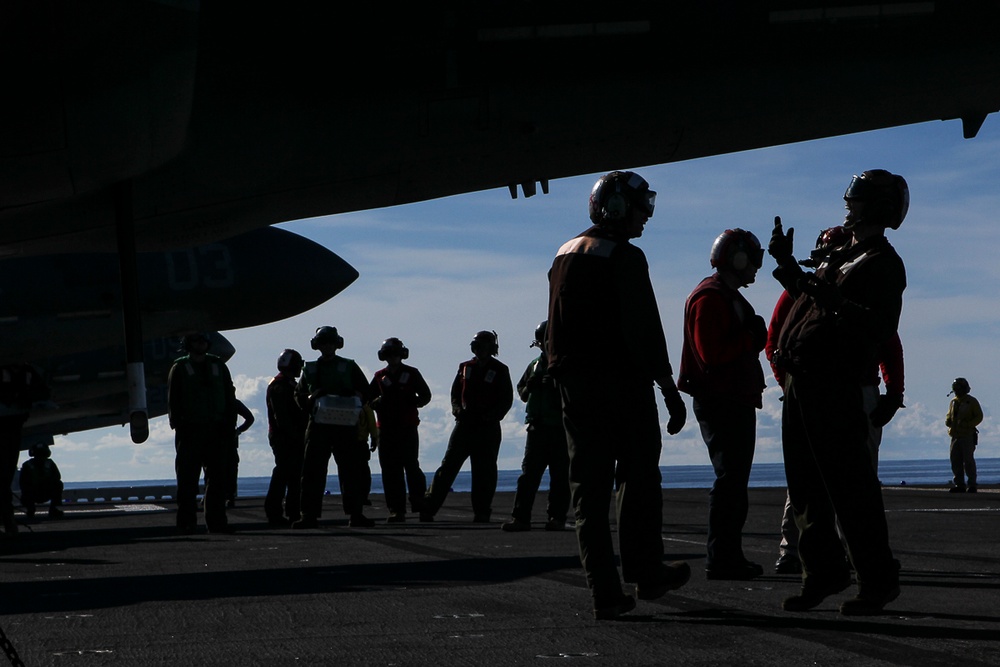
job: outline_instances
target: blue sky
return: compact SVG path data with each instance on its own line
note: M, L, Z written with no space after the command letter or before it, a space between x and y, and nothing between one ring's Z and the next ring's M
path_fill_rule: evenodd
M900 329L906 361L906 406L884 431L882 459L947 458L948 440L943 424L951 381L957 376L967 377L986 414L978 457L998 456L998 428L991 416L999 395L1000 271L1000 121L990 116L975 140L963 140L959 121L936 122L657 166L619 165L639 171L658 193L656 212L638 243L647 255L674 366L679 365L683 304L688 292L711 271L707 258L714 238L729 226L750 229L766 244L775 214L796 229L796 256L804 257L820 230L843 221L843 193L853 174L876 167L904 175L911 189L911 208L900 230L887 233L906 263L908 280ZM294 346L308 359L316 356L307 343L317 325L335 325L346 340L343 354L356 360L369 377L381 366L375 355L384 337L399 336L411 351L410 362L422 370L435 396L421 415L421 464L431 475L441 460L452 426L448 392L459 362L470 357L469 342L476 331L491 328L499 333L500 355L516 380L537 351L528 347L535 327L546 316L546 273L558 246L587 227L587 197L599 173L550 182L550 194L512 200L505 188L403 206L297 221L281 225L337 252L360 271L360 279L338 297L305 314L265 326L224 333L238 349L230 363L239 396L258 414L258 423L241 438L241 476L269 475L273 463L267 443L264 392L281 348ZM164 417L153 421L149 442L132 445L126 428L104 429L57 438L54 456L68 481L167 479L173 478L173 437ZM780 462L780 394L768 372L769 384L758 420L757 462ZM708 457L692 417L682 433L663 440L662 465L708 464ZM523 404L517 402L505 421L500 468L518 469L524 446ZM767 320L781 289L769 274L774 262L767 256L758 280L743 293ZM605 349L610 363L617 351Z

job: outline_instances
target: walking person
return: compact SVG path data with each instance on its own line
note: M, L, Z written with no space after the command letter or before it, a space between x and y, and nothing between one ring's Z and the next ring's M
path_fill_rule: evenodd
M948 490L953 493L967 492L977 493L977 470L974 454L978 441L978 426L984 419L983 411L977 399L969 394L971 388L967 379L959 377L952 383L952 392L956 396L951 400L945 422L951 437L950 458L953 475L953 486Z

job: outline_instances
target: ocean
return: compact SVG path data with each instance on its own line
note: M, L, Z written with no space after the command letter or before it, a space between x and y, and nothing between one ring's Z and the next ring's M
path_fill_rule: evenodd
M949 461L943 458L922 460L888 460L880 462L879 477L885 486L916 485L949 485L952 476ZM661 466L664 488L711 488L715 477L711 465L688 465L684 466ZM749 487L782 487L786 485L783 463L759 463L753 465ZM175 479L154 480L66 482L67 489L81 488L174 485ZM1000 458L977 458L978 479L979 485L1000 484ZM240 477L238 481L238 497L263 497L266 493L270 477ZM514 492L520 471L516 470L499 470L497 492ZM471 488L471 473L464 471L459 473L452 487L454 492L468 492ZM331 460L331 473L328 477L327 494L339 494L339 486L334 466ZM372 493L382 493L381 476L373 469ZM542 479L542 489L547 491L547 473ZM425 470L429 482L434 472Z

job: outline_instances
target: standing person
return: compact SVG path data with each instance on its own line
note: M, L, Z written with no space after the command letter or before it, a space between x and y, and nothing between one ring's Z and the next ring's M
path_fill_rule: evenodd
M226 502L229 491L230 472L235 448L236 403L235 390L229 369L219 357L208 353L210 342L206 334L199 332L184 337L183 345L188 354L176 360L168 374L168 410L170 427L175 430L175 469L177 480L177 528L184 533L193 533L197 526L197 495L199 478L204 467L206 481L204 498L205 522L209 532L231 532L226 515Z
M408 488L411 511L421 513L426 489L426 478L419 465L419 410L431 401L431 392L419 370L402 362L409 358L409 350L399 338L391 337L384 340L377 354L379 360L386 362L386 367L375 372L369 390L377 416L380 445L379 456L385 500L389 513L387 523L405 522L407 493Z
M60 518L65 514L60 508L64 486L58 466L51 458L51 449L47 444L35 443L29 449L29 459L22 465L19 477L19 481L21 492L21 503L27 516L31 518L35 513L37 503L49 502L48 514L52 518Z
M295 399L299 406L309 414L301 484L301 518L292 525L297 529L317 528L320 515L331 453L337 465L343 507L351 527L372 527L375 521L363 515L365 458L360 453L358 443L358 426L361 409L366 400L368 383L360 368L353 360L338 356L337 351L343 348L344 341L335 327L325 326L318 328L311 342L311 348L321 353L316 361L306 363L303 375L296 386Z
M763 260L763 250L756 236L739 228L726 230L715 239L710 254L710 264L717 271L700 282L687 298L684 317L684 335L678 389L693 396L693 407L716 477L709 496L709 505L706 574L708 579L749 580L763 574L763 567L745 557L742 547L742 532L749 510L748 485L755 449L756 429L756 410L761 409L765 382L759 355L766 343L767 325L738 290L753 283Z
M686 421L686 408L674 382L665 339L644 253L629 240L640 236L653 212L656 194L637 173L616 171L599 178L589 198L589 215L594 225L560 247L549 273L548 343L546 349L550 372L560 392L570 462L569 477L580 555L593 601L593 612L596 619L612 619L634 608L634 597L624 594L617 569L609 521L610 498L617 481L617 513L622 579L636 584L636 595L643 600L655 599L683 585L690 578L690 567L684 562L663 563L661 474L658 466L662 439L653 385L658 384L669 414L667 433L678 434ZM609 359L606 349L615 351Z
M949 492L977 493L977 471L974 453L978 439L978 426L984 417L981 407L977 399L970 395L971 387L966 379L959 377L952 383L952 391L956 396L951 400L945 423L951 436L950 459L954 480ZM964 482L967 475L968 485Z
M869 170L853 178L844 196L848 212L843 225L854 235L851 244L830 253L813 274L801 271L792 254L792 228L786 236L777 217L768 250L778 263L775 276L795 299L779 336L774 358L785 374L782 436L788 491L799 532L799 555L803 569L801 593L783 601L785 611L806 611L851 585L851 576L836 525L838 519L858 581L858 594L840 605L842 615L874 615L899 596L899 569L891 551L881 489L868 449L869 419L863 407L863 387L877 362L877 349L897 331L906 279L904 264L885 236L886 228L898 229L907 213L910 195L904 178L884 170Z
M237 398L236 403L236 408L238 417L243 419L243 422L236 426L234 434L234 446L231 453L232 457L228 465L228 483L227 508L234 508L238 490L238 470L240 461L238 448L239 444L239 437L249 429L256 420L250 408Z
M277 360L278 374L272 378L267 387L266 400L268 423L268 439L275 462L264 503L266 516L271 526L287 526L299 518L302 464L305 447L305 434L309 415L299 407L294 398L295 387L303 367L303 359L295 349L284 349Z
M469 345L475 357L460 364L451 389L452 411L456 421L443 459L426 494L424 506L420 515L422 521L431 521L443 503L459 471L467 459L471 460L472 475L471 496L475 523L489 523L497 481L497 461L502 437L500 422L511 408L513 401L513 388L508 367L494 357L498 354L498 339L495 332L479 331Z
M4 535L11 536L17 532L17 525L14 518L12 493L11 489L14 477L18 470L23 425L28 418L32 404L49 397L49 389L39 371L28 363L17 363L0 367L0 517L3 523Z
M379 448L379 435L375 413L369 402L362 405L359 416L358 429L358 454L362 462L360 479L362 504L368 506L372 505L370 498L372 483L372 476L370 463L372 454Z
M509 532L529 531L533 505L545 468L549 469L550 483L545 531L565 531L569 500L569 461L565 431L562 425L561 401L558 390L548 372L548 362L545 352L547 320L537 326L531 347L539 347L541 352L527 367L517 385L518 396L526 403L527 435L523 460L521 466L522 473L518 478L511 520L501 525L502 530Z

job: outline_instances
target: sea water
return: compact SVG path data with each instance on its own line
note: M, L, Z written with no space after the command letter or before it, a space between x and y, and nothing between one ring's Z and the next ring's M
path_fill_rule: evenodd
M917 485L948 486L952 477L948 459L928 459L924 460L886 460L879 463L879 477L884 486ZM711 465L688 465L684 466L661 466L662 488L711 488L714 481L714 473ZM783 463L757 463L752 466L749 487L782 487L786 485ZM174 485L175 479L156 480L67 482L65 486L70 489L77 488ZM261 497L266 494L269 477L240 477L238 481L238 497ZM979 485L1000 484L1000 458L977 459ZM520 471L505 470L498 473L497 492L514 492ZM451 486L454 492L467 492L471 490L471 472L462 471ZM339 486L336 474L330 473L327 482L327 493L339 495ZM379 494L383 492L380 476L374 467L372 477L372 493ZM541 488L547 491L548 479L547 473L543 478ZM429 482L433 473L426 472Z

